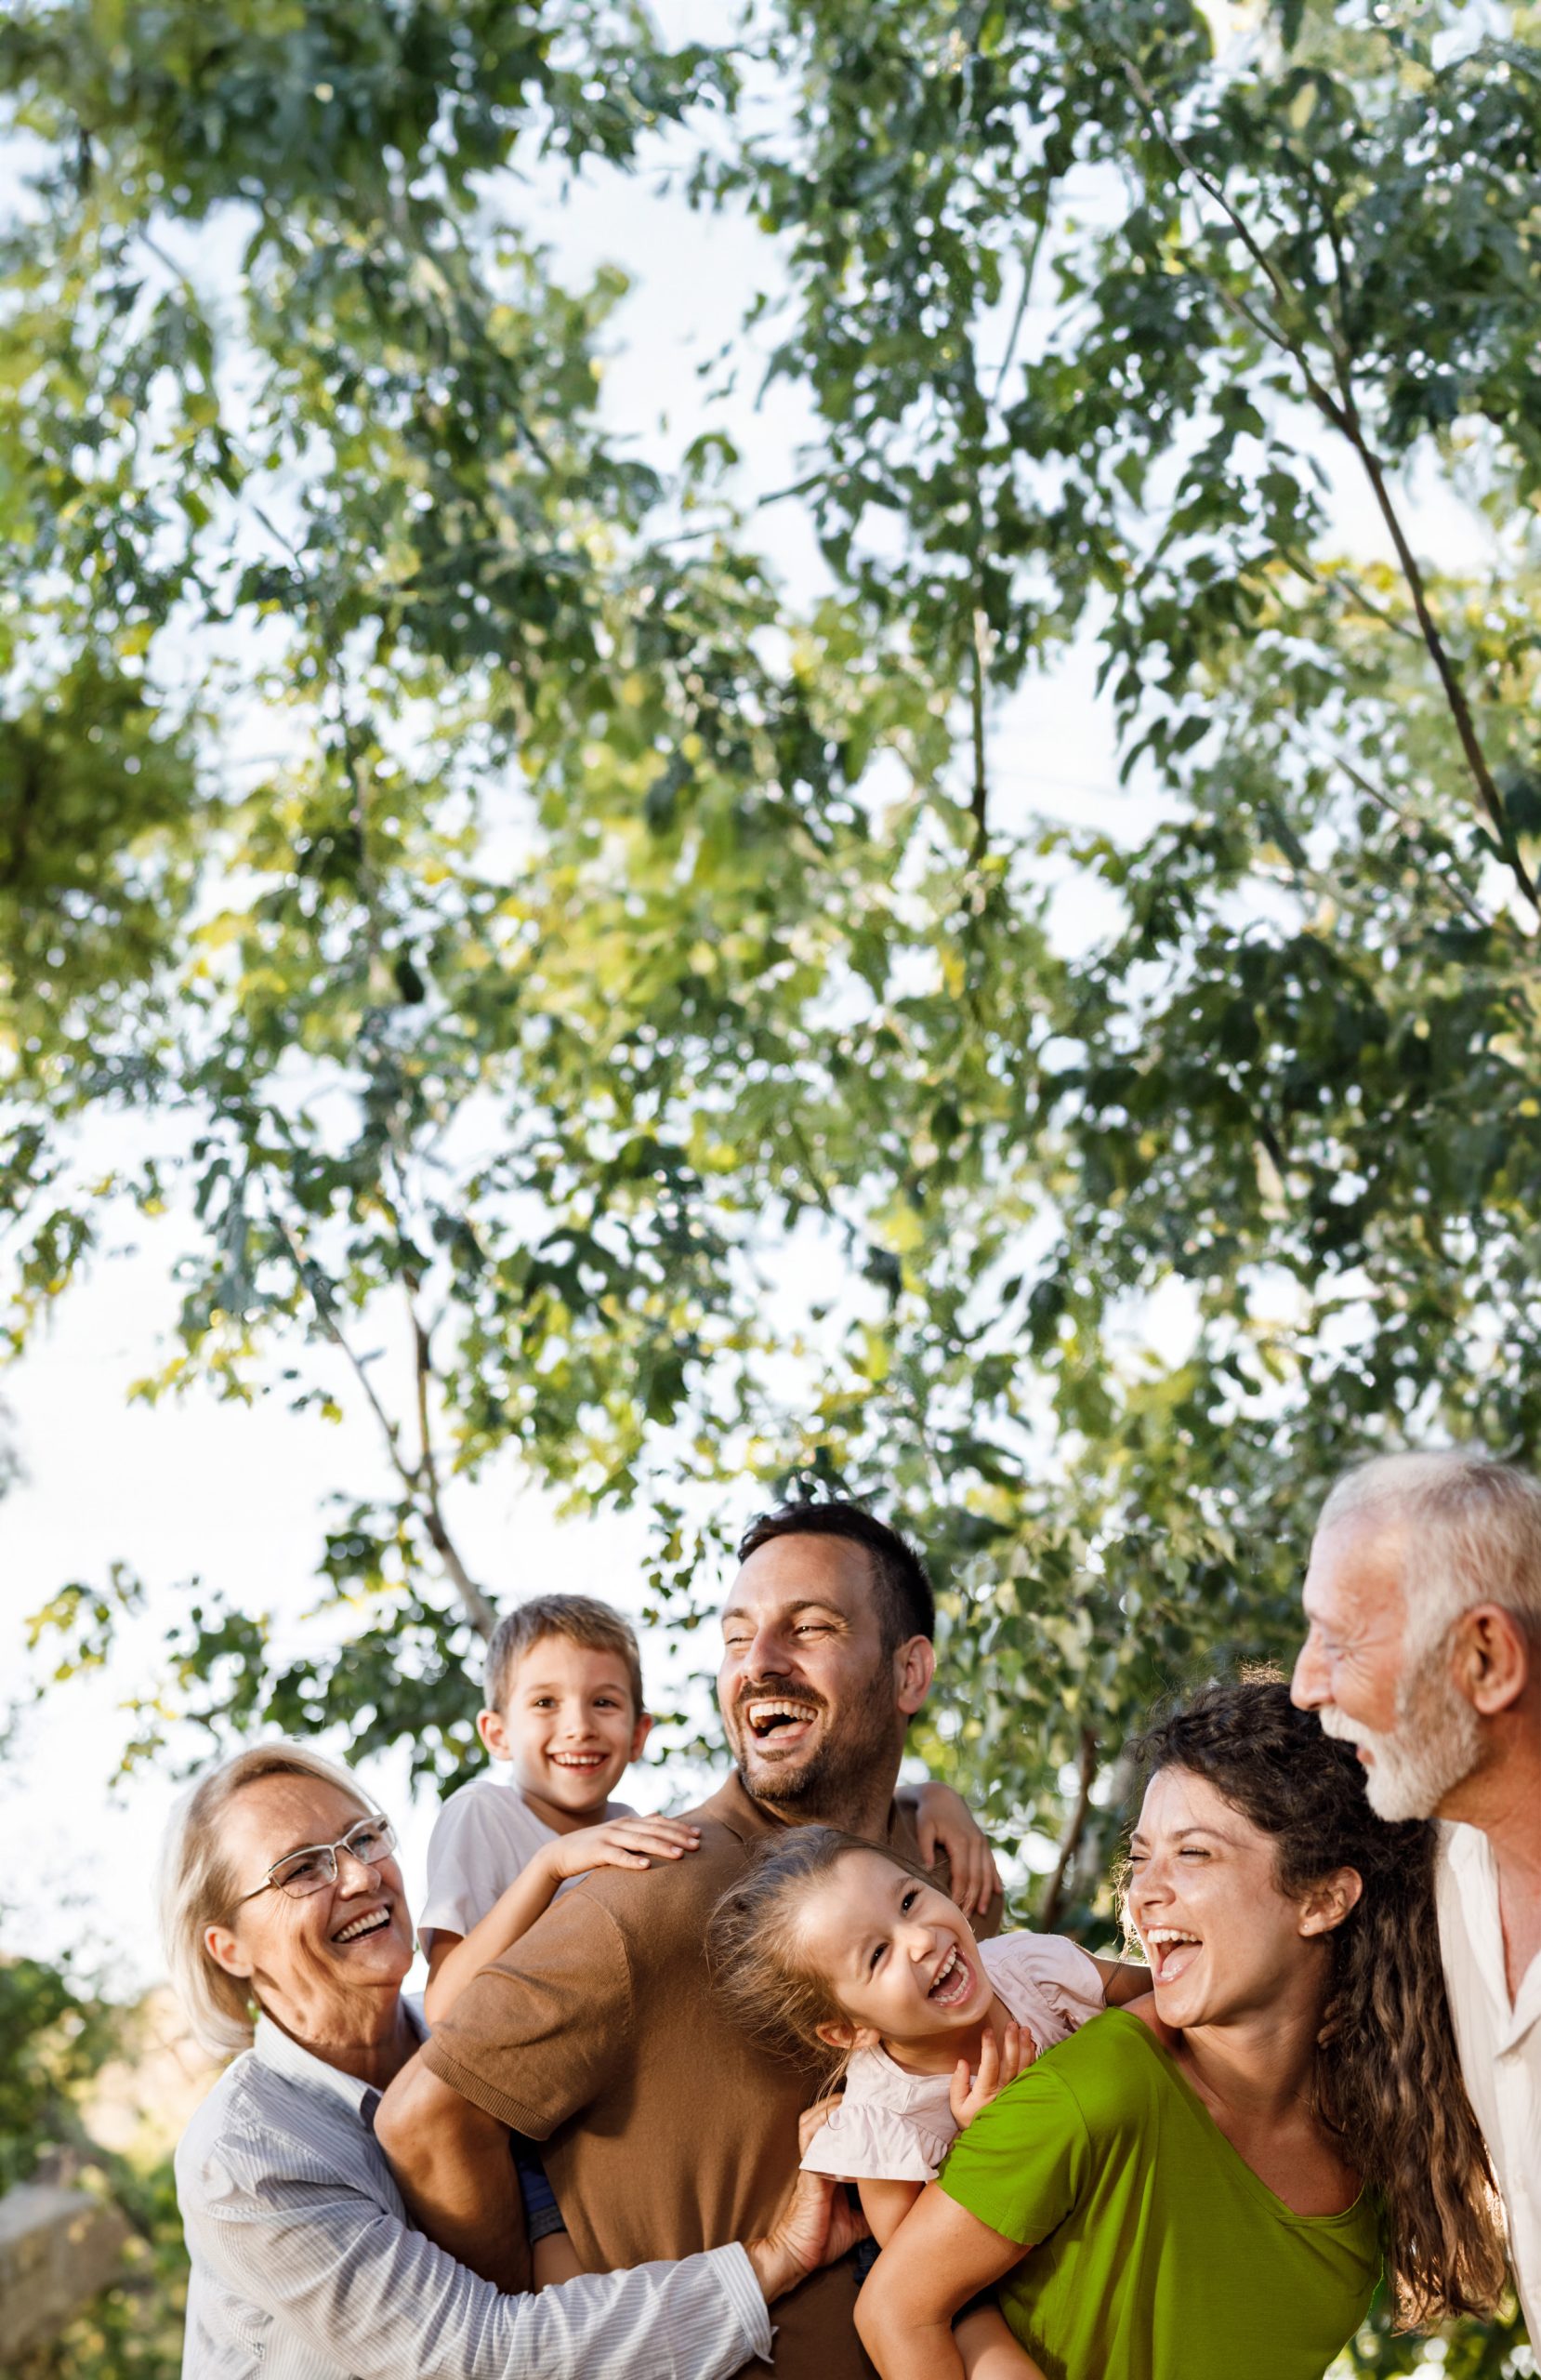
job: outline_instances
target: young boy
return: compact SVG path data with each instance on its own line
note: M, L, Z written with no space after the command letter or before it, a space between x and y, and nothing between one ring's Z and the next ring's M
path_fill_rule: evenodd
M626 1620L600 1602L580 1595L552 1594L530 1599L501 1620L489 1646L479 1735L503 1776L477 1777L448 1798L435 1825L428 1854L428 1889L418 1930L430 1972L424 2003L430 2023L441 2017L476 1972L511 1949L569 1879L603 1865L646 1868L651 1858L678 1858L699 1844L699 1829L677 1821L639 1817L610 1798L628 1764L639 1755L653 1723L644 1708L638 1641ZM533 2144L515 2144L537 2287L549 2286L579 2270Z
M644 1819L611 1798L627 1765L640 1754L653 1722L644 1708L638 1641L626 1620L601 1603L577 1594L532 1597L501 1620L489 1646L478 1733L501 1775L477 1777L448 1798L435 1825L428 1854L428 1890L418 1926L430 1977L426 2003L430 2021L441 2016L474 1973L507 1950L540 1911L533 1907L511 1931L497 1914L500 1902L534 1862L548 1884L547 1902L562 1881L598 1864L646 1865L641 1849L612 1858L599 1856L621 1829L664 1833L661 1856L675 1856L688 1831L669 1821ZM606 1839L571 1847L565 1840L598 1830ZM490 1918L495 1921L481 1940L471 1940Z

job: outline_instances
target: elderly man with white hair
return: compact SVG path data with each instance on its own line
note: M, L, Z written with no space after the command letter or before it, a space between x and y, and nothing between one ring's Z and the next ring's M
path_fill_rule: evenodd
M1373 1808L1388 1820L1436 1817L1442 1823L1437 1893L1442 1956L1467 2088L1488 2143L1507 2206L1512 2257L1532 2343L1541 2341L1541 1481L1511 1464L1455 1451L1386 1455L1350 1472L1326 1500L1313 1541L1303 1599L1309 1632L1292 1683L1295 1702L1319 1712L1324 1729L1357 1745Z

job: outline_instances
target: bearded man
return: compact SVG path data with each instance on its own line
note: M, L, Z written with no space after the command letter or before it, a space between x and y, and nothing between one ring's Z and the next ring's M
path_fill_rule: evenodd
M1541 2340L1541 1482L1521 1468L1457 1451L1382 1456L1350 1473L1332 1491L1320 1516L1303 1593L1309 1633L1293 1675L1294 1701L1317 1710L1326 1731L1357 1746L1372 1806L1384 1819L1439 1818L1437 1891L1442 1956L1465 2081L1491 2152L1507 2207L1513 2262L1532 2341Z
M915 1816L894 1794L906 1728L931 1685L934 1605L923 1563L896 1532L858 1506L832 1502L790 1507L760 1520L745 1538L725 1615L718 1699L736 1771L691 1817L702 1833L696 1852L640 1872L601 1868L565 1890L510 1952L478 1975L382 2101L375 2124L414 2216L431 2237L478 2271L510 2285L509 2240L520 2221L511 2190L510 2130L535 2137L582 2269L605 2272L760 2235L798 2159L798 2122L818 2077L775 2060L739 2033L719 2007L705 1954L708 1916L762 1844L786 1825L823 1821L917 1855ZM853 2328L855 2281L849 2261L815 2274L778 2304L774 2370L787 2380L853 2380L871 2373ZM998 1921L998 1893L980 1930Z

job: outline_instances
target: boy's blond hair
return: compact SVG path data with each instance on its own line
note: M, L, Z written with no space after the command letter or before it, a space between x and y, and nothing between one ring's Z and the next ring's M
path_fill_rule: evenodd
M519 1663L534 1644L550 1637L563 1638L585 1648L613 1653L625 1663L636 1717L645 1712L639 1651L634 1630L621 1615L599 1600L576 1594L553 1593L531 1598L500 1620L488 1646L485 1673L485 1707L500 1713L505 1710Z

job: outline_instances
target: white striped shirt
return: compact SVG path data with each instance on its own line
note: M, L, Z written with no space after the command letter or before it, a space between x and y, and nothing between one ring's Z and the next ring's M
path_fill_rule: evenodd
M388 2162L372 2132L378 2093L317 2058L263 2017L253 2048L236 2058L195 2113L175 2156L178 2192L191 2263L182 2380L727 2380L753 2358L771 2356L769 2313L744 2248L736 2245L603 2275L586 2275L529 2296L501 2294L412 2228Z

